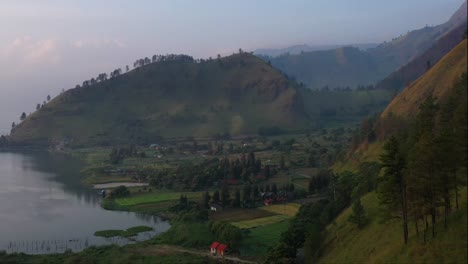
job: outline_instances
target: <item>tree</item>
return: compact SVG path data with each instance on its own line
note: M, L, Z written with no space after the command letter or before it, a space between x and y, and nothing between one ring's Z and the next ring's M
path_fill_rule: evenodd
M322 236L320 226L318 223L312 223L307 226L306 231L307 229L307 235L304 244L304 252L305 262L308 263L314 263L317 257L317 252L319 251L321 244L322 240Z
M111 192L110 197L113 198L125 197L129 195L130 195L130 191L124 186L122 185L118 187Z
M14 121L11 126L12 129L16 127L16 125Z
M408 240L408 213L407 188L406 179L403 173L406 167L406 159L401 149L400 144L396 137L392 136L384 146L384 153L381 155L380 160L382 164L382 168L384 171L378 194L380 203L385 206L389 213L396 211L400 214L403 222L403 231L404 243L407 244Z
M220 196L221 202L221 206L224 208L227 204L228 206L229 196L229 191L228 186L227 184L223 184L223 186L221 190L221 198Z
M367 222L368 221L365 210L361 203L361 201L358 197L353 203L352 208L352 213L347 220L357 225L359 227L357 228L362 228Z
M126 72L128 72L130 70L128 65L126 65Z
M203 195L203 199L205 208L209 208L210 195L208 191L206 191Z
M241 202L241 196L240 191L241 190L237 189L235 191L235 196L233 202L233 207L237 207L236 208L240 206Z
M48 102L51 100L51 96L49 95L47 95L47 98L46 98Z
M272 187L271 189L272 193L277 194L277 190L278 191L276 183L274 183L273 182Z
M39 104L36 105L36 110L39 110L41 107L41 105Z
M20 121L21 119L22 121L26 119L26 114L27 113L23 112L20 117Z
M214 203L219 203L220 199L220 195L218 190L217 189L214 193L212 198Z
M284 155L281 155L280 160L280 169L283 170L285 169L285 162Z
M264 175L266 179L269 179L271 177L270 166L268 165L267 164L264 168Z

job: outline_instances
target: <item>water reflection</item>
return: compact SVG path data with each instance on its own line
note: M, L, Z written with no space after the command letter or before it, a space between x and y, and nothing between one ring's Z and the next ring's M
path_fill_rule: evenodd
M89 189L81 184L82 176L79 172L82 167L81 163L69 157L44 153L0 153L0 249L9 252L23 252L33 254L43 253L62 252L69 250L78 251L92 245L123 244L134 243L134 241L124 238L100 238L93 235L95 231L109 229L126 229L133 226L140 225L152 226L155 230L154 232L147 232L136 237L136 241L144 240L168 229L170 224L155 216L125 212L115 212L103 210L99 205L101 199L96 190Z

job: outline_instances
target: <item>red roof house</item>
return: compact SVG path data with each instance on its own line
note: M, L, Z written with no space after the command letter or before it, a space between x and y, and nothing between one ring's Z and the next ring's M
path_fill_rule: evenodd
M217 248L217 252L219 256L220 255L223 256L225 252L226 252L228 247L226 246L228 245L220 244L219 245Z
M219 243L215 241L215 242L212 243L210 247L210 250L212 254L216 254L218 252L216 251L217 247L221 244Z
M212 243L210 247L210 250L213 255L217 255L224 256L224 254L227 250L227 245L225 245L215 241L215 242Z

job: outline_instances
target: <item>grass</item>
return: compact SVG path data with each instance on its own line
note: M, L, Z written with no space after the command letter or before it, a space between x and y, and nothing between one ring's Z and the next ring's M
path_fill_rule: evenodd
M436 238L428 236L429 240L425 245L421 238L417 238L413 222L409 227L409 243L405 246L403 242L401 223L398 219L382 222L379 217L378 200L375 193L366 194L361 200L370 220L369 224L360 230L353 224L346 220L351 212L349 208L336 218L334 223L327 228L322 250L322 256L319 260L320 263L467 263L467 216L466 189L465 187L460 198L462 205L460 210L450 215L448 230L443 229L443 218L439 219L436 228Z
M202 192L182 192L160 191L155 191L139 194L135 194L128 197L115 199L115 203L120 206L133 206L142 204L153 203L164 202L178 200L181 194L183 194L187 196L190 201L194 199L199 200L202 198Z
M250 220L247 220L235 222L232 222L233 225L239 228L243 229L247 229L264 226L275 223L281 222L289 219L289 217L284 215L275 215L271 216Z
M181 246L185 247L200 248L206 248L215 240L209 229L208 222L180 222L173 222L171 228L167 231L163 233L152 239L151 239L150 243L155 244L168 244Z
M197 255L182 253L161 254L153 255L148 255L142 254L137 250L137 246L133 245L122 247L111 245L113 246L91 247L79 253L71 253L47 255L7 254L0 252L0 263L17 264L74 264L79 264L83 263L90 264L106 264L110 263L121 264L126 264L130 263L135 264L173 264L192 263L196 264L209 263L215 263L208 258Z
M241 247L239 251L242 256L264 256L267 252L270 247L274 247L279 240L282 233L287 230L290 221L283 221L281 222L275 223L256 228L250 229L243 241Z
M414 116L418 111L420 105L430 94L440 100L443 100L451 93L453 84L458 81L463 72L466 72L467 66L467 49L468 41L465 39L454 48L424 74L405 89L391 102L382 114L382 117L388 116L391 112L399 116Z
M150 231L155 230L151 227L145 226L134 226L136 227L132 227L125 230L108 230L96 231L94 234L95 236L106 237L106 238L118 236L125 237L132 237L138 235L138 233Z
M276 215L276 213L274 212L270 212L266 210L258 209L225 209L225 210L218 212L213 213L210 215L210 219L216 221L226 221L233 222L249 220L266 217Z
M278 205L280 204L261 207L260 210L261 210L277 214L281 215L285 215L290 217L294 217L299 210L300 206L299 204L293 203L287 203L289 204Z

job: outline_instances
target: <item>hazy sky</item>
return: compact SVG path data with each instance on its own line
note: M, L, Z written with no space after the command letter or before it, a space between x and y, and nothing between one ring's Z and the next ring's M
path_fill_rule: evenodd
M29 112L49 94L55 96L60 90L70 88L101 72L109 72L116 68L131 65L135 59L154 54L183 53L199 57L205 57L231 53L239 48L246 50L302 44L318 45L381 42L420 27L444 23L459 7L464 0L256 0L143 0L136 1L124 0L0 0L0 133L7 131L12 122L17 121L22 111Z

